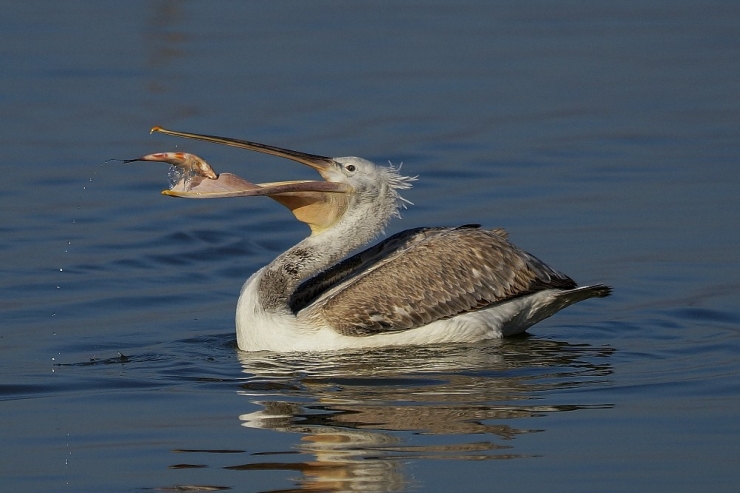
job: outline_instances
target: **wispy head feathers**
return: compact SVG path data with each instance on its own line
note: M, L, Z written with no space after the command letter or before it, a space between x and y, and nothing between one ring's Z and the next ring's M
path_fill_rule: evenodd
M403 163L400 163L397 167L389 161L389 166L385 168L387 181L396 199L396 211L394 215L400 218L401 216L399 208L407 209L407 204L413 205L413 203L401 196L398 190L406 190L412 188L414 182L418 180L418 176L405 176L400 174Z

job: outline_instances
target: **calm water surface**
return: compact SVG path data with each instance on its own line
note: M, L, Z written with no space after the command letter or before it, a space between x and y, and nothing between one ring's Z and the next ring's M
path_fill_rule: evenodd
M417 2L161 2L10 2L0 20L0 104L4 178L0 195L0 314L0 488L4 491L735 491L740 480L740 305L740 166L740 9L735 2ZM201 201L174 200L158 193L167 186L166 165L103 163L110 158L131 158L157 151L182 150L200 154L219 171L233 171L255 182L313 177L310 170L266 156L153 134L147 129L155 126L238 137L325 155L357 155L382 163L390 160L421 180L404 195L414 203L388 230L475 222L508 229L512 241L583 283L605 282L615 287L613 297L581 303L532 328L530 336L482 344L311 355L241 354L235 347L233 313L240 286L249 275L308 233L282 206L260 199Z

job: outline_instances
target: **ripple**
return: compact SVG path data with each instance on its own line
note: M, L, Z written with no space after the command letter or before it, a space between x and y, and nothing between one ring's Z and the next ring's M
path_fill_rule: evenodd
M707 321L721 323L733 324L737 325L740 324L740 314L713 309L694 307L675 309L673 312L675 317L683 320L700 321L698 322Z

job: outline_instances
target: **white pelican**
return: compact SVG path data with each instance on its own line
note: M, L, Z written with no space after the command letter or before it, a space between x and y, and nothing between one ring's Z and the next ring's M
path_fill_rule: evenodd
M580 287L566 276L510 243L504 229L485 230L476 225L419 228L403 231L353 256L343 258L378 235L403 204L398 190L409 189L414 178L402 176L394 166L382 167L357 157L329 158L236 139L172 131L155 126L152 131L238 147L290 159L314 168L326 181L294 181L254 184L229 173L216 174L203 159L188 153L157 153L130 161L166 161L179 169L171 188L162 194L192 198L267 196L289 208L298 220L308 224L312 234L253 274L243 285L236 309L236 333L240 350L311 351L454 342L471 342L517 334L571 304L593 297L609 296L611 288L602 284Z

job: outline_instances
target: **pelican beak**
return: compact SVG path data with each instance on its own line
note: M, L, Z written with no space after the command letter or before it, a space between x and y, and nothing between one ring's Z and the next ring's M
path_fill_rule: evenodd
M348 184L326 181L300 180L255 184L229 173L216 174L204 160L194 155L183 153L158 153L134 160L167 162L187 172L171 189L163 191L164 195L189 198L215 198L257 196L268 196L289 208L299 220L308 224L314 233L320 232L333 224L346 211L348 200L346 195L353 190ZM174 136L193 139L236 147L285 158L304 164L318 171L324 179L328 180L331 172L335 169L336 163L332 158L305 153L238 139L173 131L155 125L150 131Z
M306 165L316 170L326 179L329 177L324 174L334 168L336 164L332 158L310 154L253 142L238 139L168 130L158 126L155 126L149 131L163 133L168 135L199 140L250 150L292 160Z

